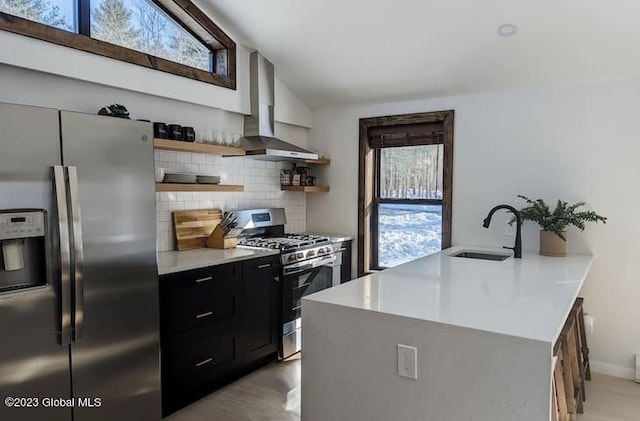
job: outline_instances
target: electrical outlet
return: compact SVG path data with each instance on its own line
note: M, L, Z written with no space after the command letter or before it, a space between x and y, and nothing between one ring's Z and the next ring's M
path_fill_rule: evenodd
M408 378L413 379L417 379L417 348L410 346L398 344L397 347L397 371L399 376Z
M515 235L514 230L514 226L510 224L509 225L509 222L506 223L505 234L507 236L513 236Z

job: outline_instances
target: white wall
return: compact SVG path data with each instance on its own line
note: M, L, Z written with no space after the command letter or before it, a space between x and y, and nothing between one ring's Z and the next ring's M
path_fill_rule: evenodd
M129 109L132 118L195 126L196 129L213 129L238 133L243 131L243 115L214 108L197 105L180 101L82 81L12 66L0 64L0 101L14 103L55 108L88 113L96 113L102 106L114 103L124 104Z
M640 179L640 141L640 79L592 83L545 90L524 90L319 110L313 113L314 129L310 132L309 147L332 158L331 168L321 170L321 183L326 182L332 187L328 195L309 195L307 228L311 231L357 234L358 118L376 116L455 109L453 205L453 244L511 245L513 238L504 236L504 224L497 218L488 232L480 226L491 206L504 202L522 206L516 195L521 194L550 201L560 198L571 201L586 201L590 208L609 218L607 225L589 225L584 234L570 229L568 247L570 252L590 251L596 257L583 291L586 311L595 316L595 332L589 337L594 369L623 377L632 377L632 356L640 351L640 305L640 270L637 265L640 246L637 241L640 225L636 212L640 205L640 192L634 183ZM528 222L523 233L524 248L538 248L537 226Z
M0 31L0 63L93 83L140 93L153 95L243 114L250 114L249 91L249 49L239 44L237 46L237 89L233 90L108 58L7 32ZM276 80L275 98L276 104L275 119L282 122L311 128L311 111L280 81Z

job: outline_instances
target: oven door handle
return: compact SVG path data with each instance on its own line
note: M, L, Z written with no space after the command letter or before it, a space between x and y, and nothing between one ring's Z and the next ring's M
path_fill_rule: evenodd
M327 255L315 259L297 263L292 265L288 265L283 268L284 275L289 275L301 272L322 266L332 266L336 259L336 255Z
M312 266L313 268L326 265L330 265L336 261L336 256L334 255L329 255L331 256L327 256L323 257L317 261L313 261Z

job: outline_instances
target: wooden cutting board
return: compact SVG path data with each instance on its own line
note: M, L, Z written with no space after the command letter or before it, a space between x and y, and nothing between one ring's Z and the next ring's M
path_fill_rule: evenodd
M206 247L206 240L218 224L222 221L223 213L221 209L215 209L211 210L176 211L172 213L177 250L185 250L202 248Z

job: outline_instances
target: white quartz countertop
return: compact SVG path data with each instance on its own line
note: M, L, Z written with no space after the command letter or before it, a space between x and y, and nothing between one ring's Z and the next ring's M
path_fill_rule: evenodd
M449 256L461 250L489 251L502 253L506 250L469 246L456 246L435 254L389 269L359 278L350 282L308 296L303 299L359 309L384 313L554 343L591 266L592 255L569 255L565 257L543 257L534 252L524 252L521 260L510 257L503 261L490 261Z
M181 251L167 251L158 253L158 273L161 275L222 264L279 254L279 250L272 250L266 251L240 248L224 249L219 249L204 248L200 249Z

